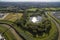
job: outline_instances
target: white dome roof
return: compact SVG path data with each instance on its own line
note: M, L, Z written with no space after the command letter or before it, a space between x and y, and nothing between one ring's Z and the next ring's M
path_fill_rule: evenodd
M38 21L40 21L36 19L38 18L34 17L33 16L32 21L33 23L37 22Z
M42 17L38 16L37 17L33 16L35 17L30 17L30 21L34 22L32 23L37 23L41 21L42 19Z

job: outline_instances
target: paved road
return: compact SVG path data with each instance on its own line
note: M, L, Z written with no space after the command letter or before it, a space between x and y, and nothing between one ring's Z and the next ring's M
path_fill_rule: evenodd
M60 25L53 19L52 18L53 21L56 25L58 29L59 35L58 40L60 40Z
M58 39L59 40L60 40L60 27L59 23L56 22L53 18L48 15L51 19L56 25L58 29L59 34ZM53 16L53 15L52 14L52 16Z
M11 29L8 29L12 32L16 39L17 40L23 40L16 32L13 28L8 25L4 24L0 24L0 25L4 25L3 26Z

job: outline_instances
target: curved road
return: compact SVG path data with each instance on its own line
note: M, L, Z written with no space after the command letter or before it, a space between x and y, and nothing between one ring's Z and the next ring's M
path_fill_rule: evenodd
M54 15L51 15L51 16L46 13L46 16L47 14L50 19L51 17L51 19L56 25L58 29L59 34L58 39L59 40L60 40L60 24L55 21L52 17Z
M59 40L60 40L60 25L53 19L52 18L53 21L56 25L58 29L59 34L58 39Z
M9 30L12 32L16 39L17 40L23 40L16 32L10 25L4 23L0 23L0 25L2 25L7 28L11 28Z

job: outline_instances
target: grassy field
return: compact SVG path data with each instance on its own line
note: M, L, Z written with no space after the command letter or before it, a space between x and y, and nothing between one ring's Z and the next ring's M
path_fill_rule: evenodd
M9 13L9 15L8 15L3 19L6 20L14 22L18 19L20 19L23 14L21 13Z
M4 36L6 40L16 40L16 38L14 36L10 31L9 29L7 32L5 32L8 28L4 27L5 26L0 25L0 32L4 32L6 33L3 34L3 36Z

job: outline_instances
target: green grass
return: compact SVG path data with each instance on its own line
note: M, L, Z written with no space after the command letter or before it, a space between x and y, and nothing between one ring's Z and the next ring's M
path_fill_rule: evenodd
M9 31L11 30L8 31L3 34L6 39L7 40L16 40L16 39L12 33ZM3 27L1 24L0 27L0 32L3 32L9 28Z

